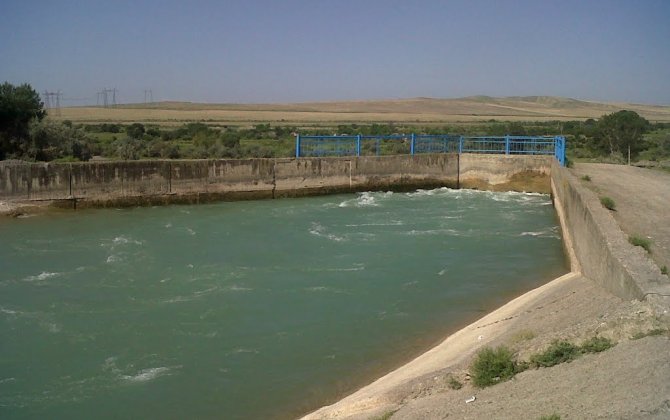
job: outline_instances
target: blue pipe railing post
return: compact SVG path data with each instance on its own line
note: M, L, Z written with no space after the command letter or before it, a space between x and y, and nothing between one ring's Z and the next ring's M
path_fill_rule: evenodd
M462 154L463 150L464 137L463 136L459 136L459 141L458 154Z
M410 154L413 156L415 153L415 144L416 138L415 133L412 133L411 136L410 150Z
M296 137L296 158L299 158L300 156L300 148L301 144L300 139L300 134L297 134Z
M361 155L361 134L358 134L356 138L356 156L360 157Z
M505 154L508 155L510 154L510 137L511 136L507 135L505 137Z

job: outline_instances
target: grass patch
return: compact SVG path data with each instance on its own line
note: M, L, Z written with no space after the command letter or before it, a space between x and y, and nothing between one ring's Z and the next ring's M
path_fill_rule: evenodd
M661 274L668 275L668 267L665 265L661 267Z
M512 344L517 344L526 341L528 341L536 337L536 334L531 330L526 330L521 330L512 336L510 340Z
M636 340L641 339L645 337L652 336L656 336L663 335L669 332L667 331L669 330L660 329L656 328L658 329L654 329L644 332L639 332L630 337L632 340Z
M639 246L646 250L649 253L651 253L651 241L648 239L635 235L631 235L628 239L631 244L635 246Z
M397 411L389 411L380 416L376 417L375 417L371 420L387 420L391 418L395 413Z
M604 337L599 337L597 336L585 341L581 346L580 349L582 353L598 353L606 350L614 346L616 344L611 340Z
M609 210L614 211L615 211L616 205L613 199L609 197L605 196L600 198L600 201L603 206Z
M471 367L473 382L475 386L482 388L511 379L517 373L524 369L519 365L512 351L506 347L501 346L495 349L487 347L479 351Z
M589 175L585 175L581 177L581 180L586 181L591 181L591 177Z
M531 366L536 367L550 367L562 363L571 361L580 356L580 348L567 341L563 341L555 340L550 346L549 348L542 353L536 354L531 356L530 361Z
M458 380L452 376L449 376L448 380L447 380L449 388L453 390L458 390L462 388L463 386L463 384Z
M548 416L543 416L538 420L561 420L561 416L555 413Z

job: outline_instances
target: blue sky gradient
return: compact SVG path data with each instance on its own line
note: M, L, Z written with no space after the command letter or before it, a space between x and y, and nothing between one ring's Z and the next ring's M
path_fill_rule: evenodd
M95 93L103 88L118 88L118 102L142 102L145 89L151 89L155 100L181 100L203 102L288 102L425 97L449 98L476 95L505 96L548 95L594 100L670 104L670 0L458 1L296 0L152 1L29 1L1 0L0 5L0 82L29 83L38 90L63 90L65 106L95 103Z

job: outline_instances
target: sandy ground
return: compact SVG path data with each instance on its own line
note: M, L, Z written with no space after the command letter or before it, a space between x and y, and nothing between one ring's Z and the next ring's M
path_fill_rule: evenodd
M646 302L620 300L578 273L570 273L518 298L446 339L443 343L404 366L340 401L305 417L311 419L334 418L363 419L477 419L484 418L507 419L537 419L557 413L561 419L603 418L612 419L670 419L670 315L658 313ZM584 163L573 170L576 175L590 174L593 189L610 195L617 204L616 219L624 231L650 236L654 242L653 255L659 264L670 259L670 220L663 206L670 195L670 177L664 173L646 169ZM555 339L564 339L576 344L597 335L615 340L618 345L602 353L584 356L576 361L542 369L531 369L518 375L512 380L484 389L478 389L471 385L468 370L476 352L484 346L506 345L516 352L520 360L528 360L530 355L542 351ZM655 330L665 330L661 335L633 339L634 335ZM454 390L448 385L451 377L463 383L462 389ZM466 403L474 395L475 402Z

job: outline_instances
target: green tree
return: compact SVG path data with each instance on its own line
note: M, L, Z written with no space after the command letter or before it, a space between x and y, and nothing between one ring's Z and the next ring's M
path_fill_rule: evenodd
M613 155L617 153L627 154L629 163L631 157L636 157L639 152L644 149L644 143L643 134L649 130L650 126L649 122L645 119L641 117L634 111L623 110L603 116L598 122L596 132L596 138L601 148Z
M38 161L50 161L64 158L78 160L89 160L92 154L90 148L91 138L87 136L84 130L70 126L47 119L40 121L34 118L29 125L29 135L27 140L23 144L20 153L22 157Z
M142 138L145 133L145 128L143 124L139 123L134 123L132 124L126 128L126 132L129 137L135 139L142 139Z
M29 136L29 127L30 121L34 119L41 120L46 116L46 112L37 92L28 84L23 84L19 86L15 86L5 81L0 87L0 160L10 156L17 156Z

